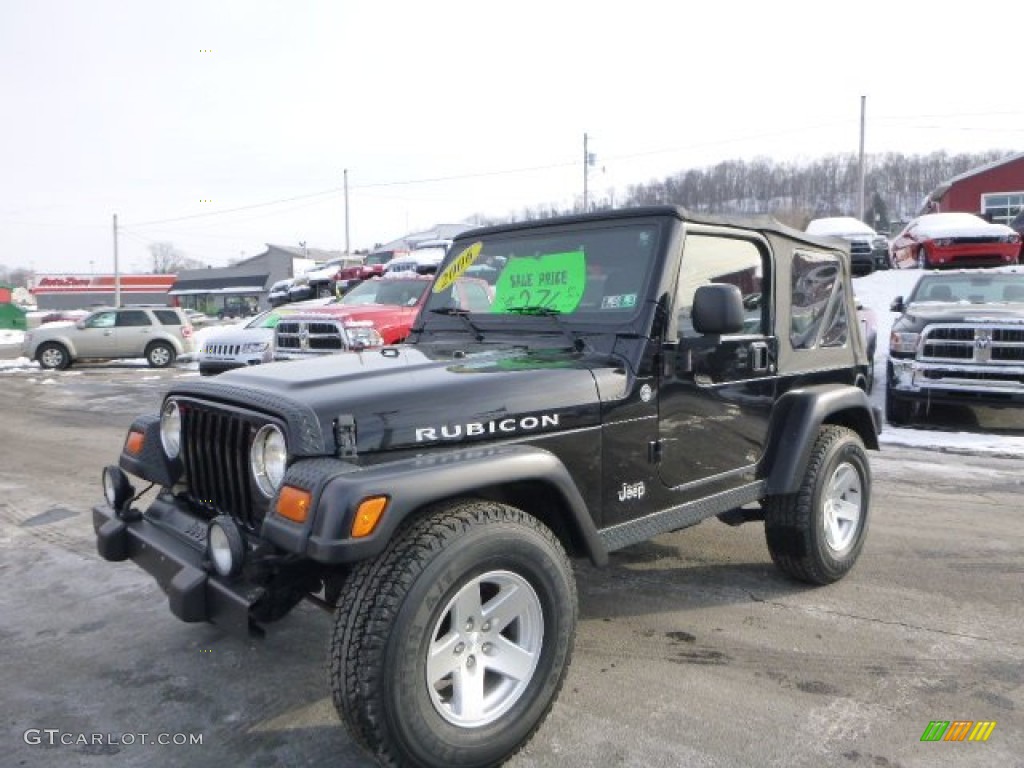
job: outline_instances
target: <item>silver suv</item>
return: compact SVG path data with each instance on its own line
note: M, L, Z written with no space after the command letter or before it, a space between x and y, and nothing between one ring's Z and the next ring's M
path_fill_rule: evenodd
M195 340L191 323L182 310L172 307L146 308L126 307L101 309L76 322L47 323L25 335L22 355L38 361L43 369L64 369L79 360L134 358L144 357L151 367L160 368L169 366L180 356L194 354Z

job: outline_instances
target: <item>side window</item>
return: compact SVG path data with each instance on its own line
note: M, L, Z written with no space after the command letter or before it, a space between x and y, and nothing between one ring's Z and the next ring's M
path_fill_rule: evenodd
M714 235L691 235L686 236L676 298L676 308L680 337L692 337L700 335L694 331L691 320L694 294L700 285L719 283L736 285L742 294L744 309L744 334L765 334L768 320L764 297L768 290L762 252L753 241Z
M115 326L116 312L104 312L93 315L86 321L86 326L90 328L111 328Z
M848 339L848 322L845 292L841 278L839 259L834 255L796 251L794 255L792 270L792 308L790 330L790 340L794 349L808 349L816 347L840 347L846 344Z
M175 310L169 309L165 310L158 309L153 311L161 324L165 325L174 326L183 325L184 323L182 319Z
M116 323L118 327L131 327L148 326L152 324L150 318L146 312L139 310L124 310L117 313L117 321Z

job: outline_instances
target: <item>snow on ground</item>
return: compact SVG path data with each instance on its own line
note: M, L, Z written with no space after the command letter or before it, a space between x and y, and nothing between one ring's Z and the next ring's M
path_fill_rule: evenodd
M908 295L922 273L918 269L876 271L872 274L854 279L854 292L863 305L874 310L877 320L878 341L874 363L876 385L869 399L884 412L885 368L890 330L897 316L888 309L893 298ZM886 424L880 439L883 446L898 446L977 454L1024 456L1024 437L933 429L899 428ZM0 373L39 372L38 364L18 355L24 332L0 330ZM203 344L207 335L223 329L225 325L210 325L195 329L197 348ZM180 366L190 369L196 369L198 364L186 362ZM69 371L60 373L64 376L73 373ZM145 361L139 360L140 365L145 367Z

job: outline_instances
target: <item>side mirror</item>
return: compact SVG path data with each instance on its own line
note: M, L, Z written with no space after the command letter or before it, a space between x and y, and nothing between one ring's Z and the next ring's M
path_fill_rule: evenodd
M898 313L903 313L906 308L904 302L903 296L898 296L894 298L890 305L890 311Z
M86 328L86 324L84 319L80 319L75 322L76 329L83 330Z
M744 312L742 294L737 286L729 284L710 284L698 287L695 293L691 317L694 329L699 333L706 335L722 335L742 332L744 324Z

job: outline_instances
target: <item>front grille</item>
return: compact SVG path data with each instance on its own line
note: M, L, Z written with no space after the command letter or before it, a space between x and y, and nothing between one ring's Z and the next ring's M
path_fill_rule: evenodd
M234 356L240 353L240 344L210 344L206 346L206 354L210 355L225 356Z
M267 421L259 417L221 409L208 404L191 401L179 401L182 415L182 432L181 455L187 477L189 501L211 518L221 514L229 515L250 532L258 528L266 511L266 504L262 497L254 493L250 480L249 455L251 444L257 430Z
M926 328L923 335L923 345L918 358L923 361L942 361L955 362L966 361L981 364L1003 364L1018 365L1024 362L1024 328L991 325L977 326L959 325L934 325Z
M345 350L347 346L343 329L337 323L326 321L289 319L278 324L276 331L276 345L279 350L290 352L333 352Z
M873 251L871 247L868 243L855 241L850 243L851 254L869 254Z

